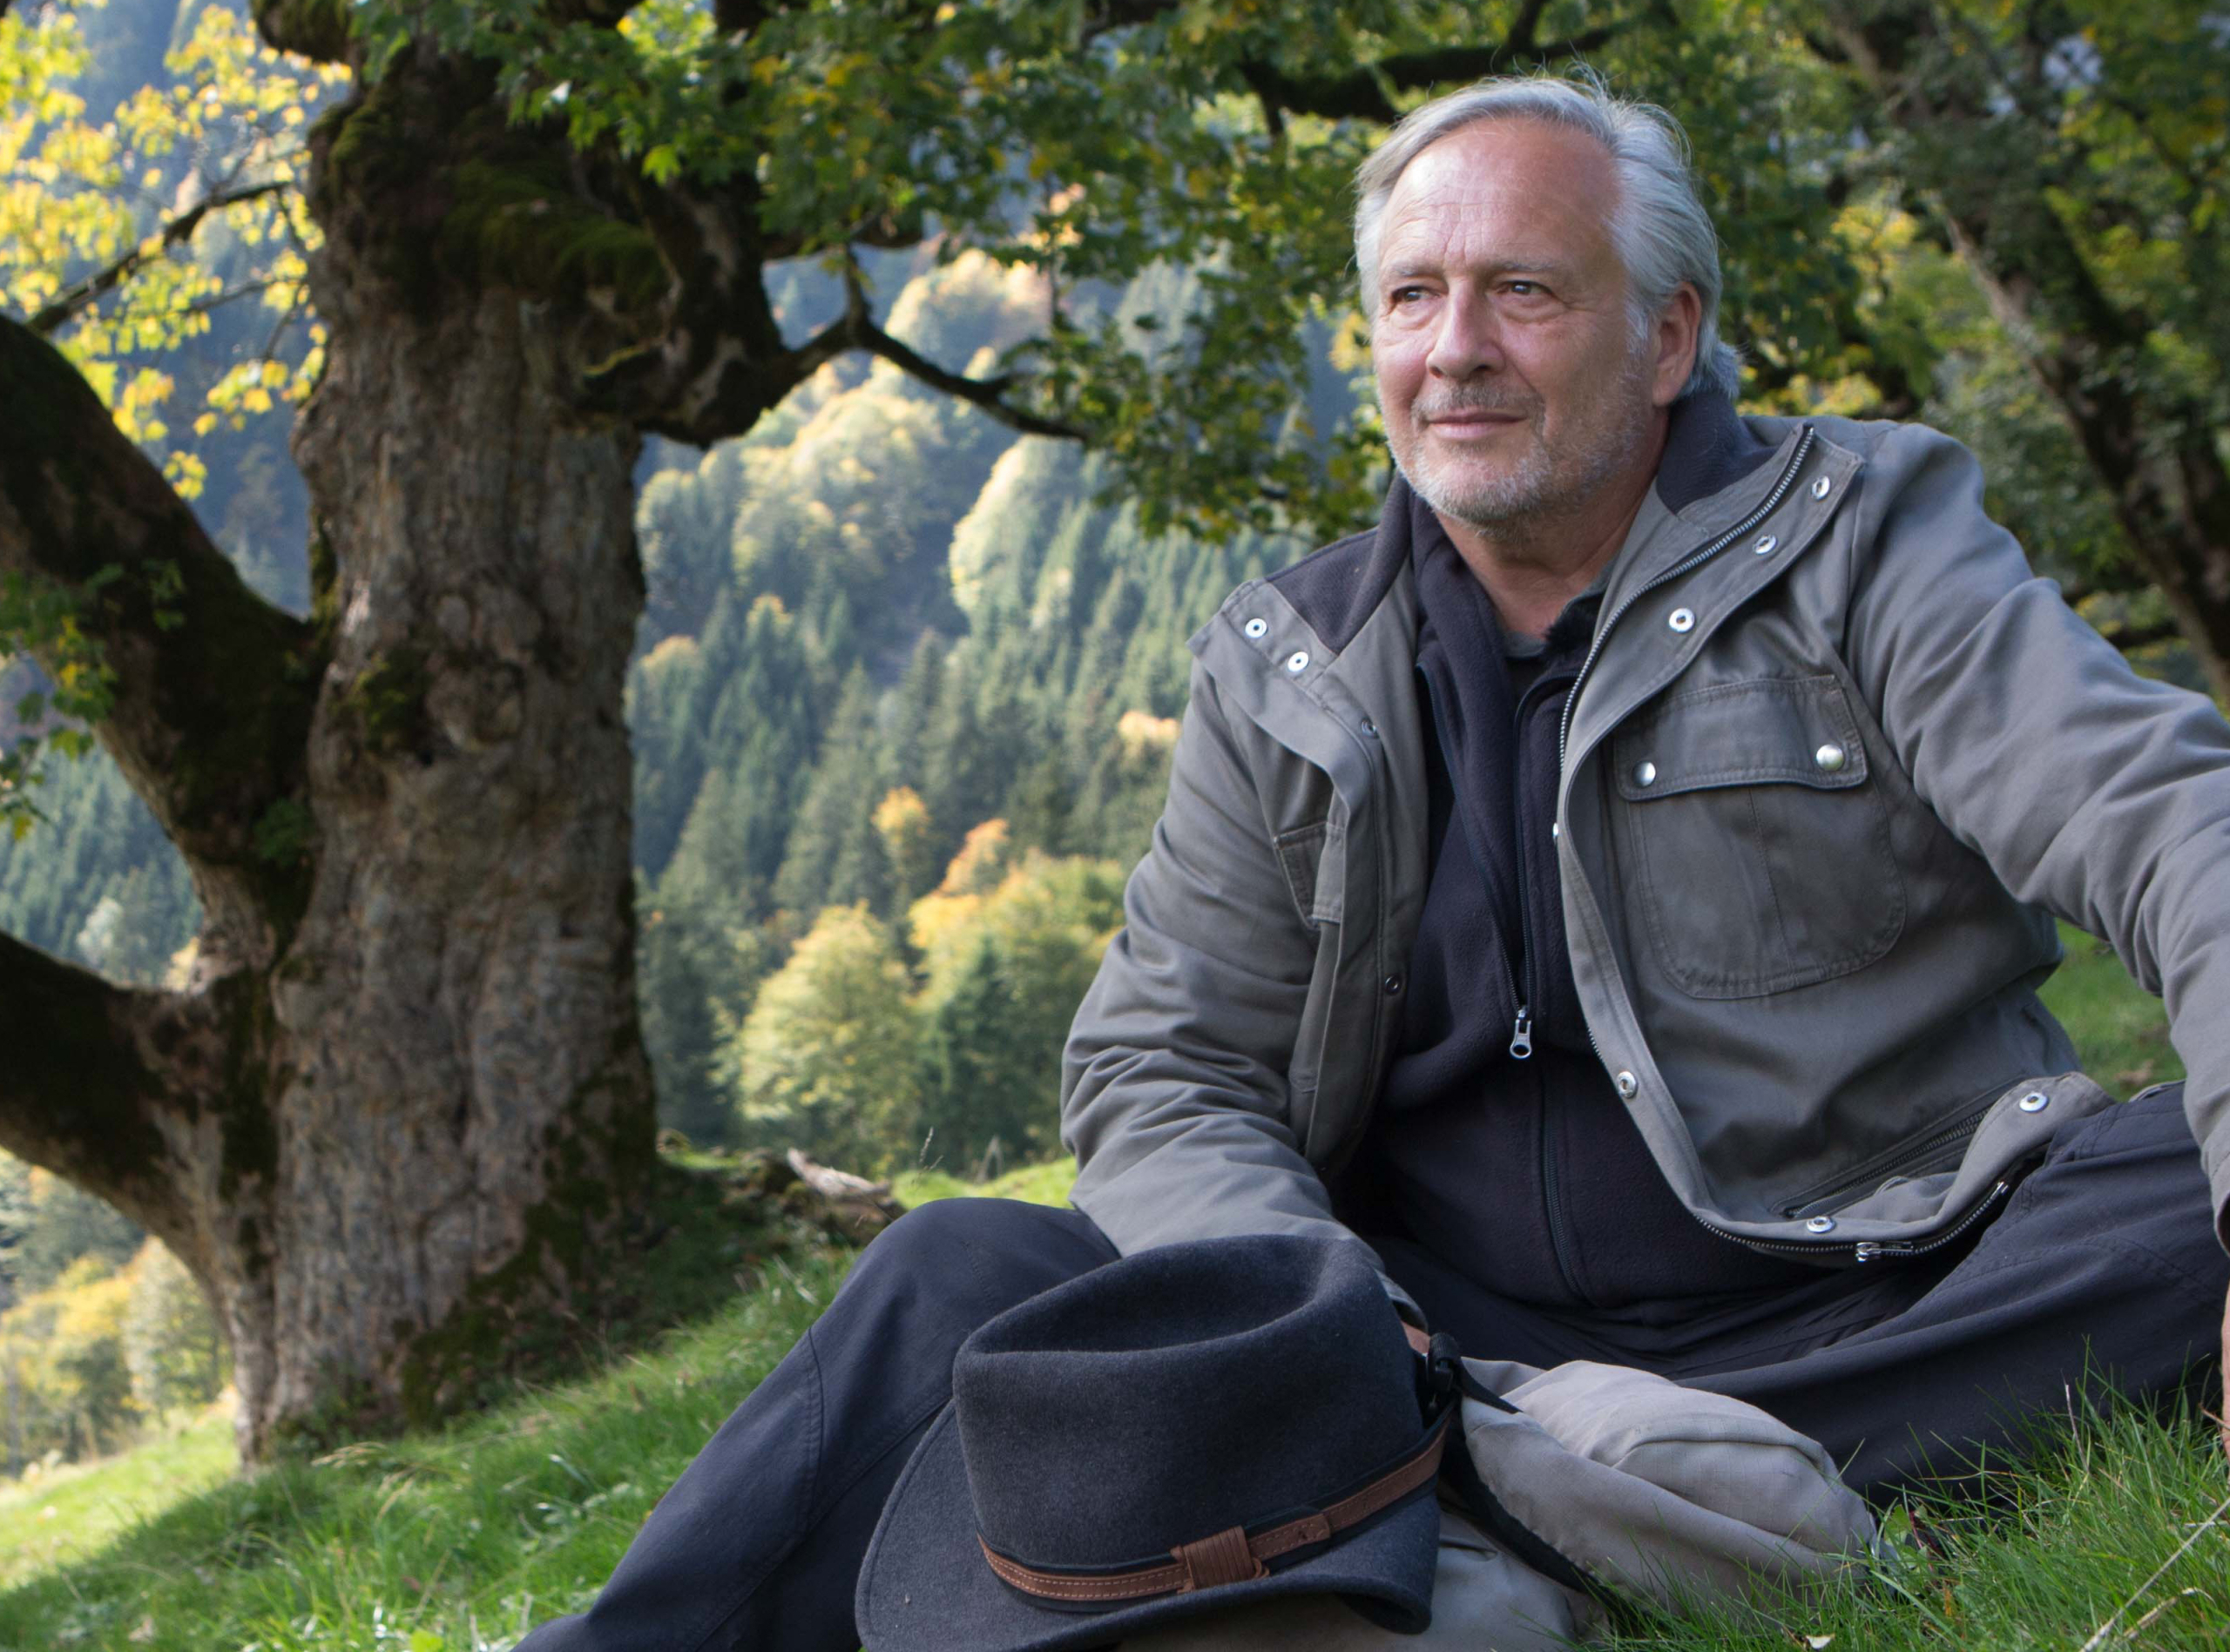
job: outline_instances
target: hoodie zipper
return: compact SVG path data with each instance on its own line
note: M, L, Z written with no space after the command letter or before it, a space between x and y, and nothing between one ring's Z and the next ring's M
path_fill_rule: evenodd
M1513 969L1507 944L1492 948L1509 995L1502 1001L1519 1001L1509 1053L1518 1061L1530 1058L1531 1051L1529 983L1520 974L1530 976L1530 960L1524 941L1524 914L1522 860L1515 889L1510 891L1517 918L1519 964ZM1460 783L1451 770L1449 777L1452 793L1451 807L1456 826L1482 879L1497 895L1493 864L1482 852L1460 794ZM1420 671L1416 680L1422 685L1434 726L1433 733L1444 763L1452 748L1447 736L1443 711L1429 677ZM1523 853L1522 836L1518 852Z

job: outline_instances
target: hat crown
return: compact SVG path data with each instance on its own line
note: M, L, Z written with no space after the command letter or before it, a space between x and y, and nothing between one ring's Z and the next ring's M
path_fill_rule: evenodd
M1377 1276L1356 1247L1284 1235L1159 1246L1084 1276L1001 1315L963 1344L954 1364L954 1406L979 1534L998 1553L1039 1568L1112 1568L1166 1560L1172 1547L1310 1508L1416 1450L1422 1426L1411 1357Z

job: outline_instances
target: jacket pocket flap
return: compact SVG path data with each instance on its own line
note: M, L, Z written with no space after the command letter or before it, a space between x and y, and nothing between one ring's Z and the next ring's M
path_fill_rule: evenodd
M1616 739L1616 780L1621 798L1636 804L1706 788L1788 782L1823 790L1857 786L1868 778L1867 754L1855 721L1837 678L1826 674L1800 678L1773 678L1717 684L1674 694Z

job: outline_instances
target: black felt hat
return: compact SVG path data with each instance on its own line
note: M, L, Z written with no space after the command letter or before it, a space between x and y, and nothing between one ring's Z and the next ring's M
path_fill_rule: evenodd
M1355 1245L1282 1235L1167 1244L1121 1259L1020 1305L980 1328L957 1352L952 1400L915 1452L886 1504L857 1583L855 1621L868 1652L1040 1652L1107 1645L1163 1622L1252 1597L1334 1592L1386 1628L1413 1634L1428 1627L1440 1522L1432 1488L1450 1413L1431 1393L1375 1271Z

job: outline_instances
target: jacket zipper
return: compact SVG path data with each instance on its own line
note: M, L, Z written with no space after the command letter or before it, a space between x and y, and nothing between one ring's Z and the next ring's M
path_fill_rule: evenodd
M1771 1255L1796 1256L1818 1260L1848 1250L1855 1262L1863 1264L1886 1256L1904 1258L1924 1256L1953 1242L1989 1215L2011 1190L2012 1182L2000 1179L1960 1220L1941 1233L1923 1241L1827 1241L1808 1242L1760 1239L1736 1234L1690 1212L1696 1222L1713 1235L1751 1250Z
M1907 1149L1891 1163L1855 1169L1834 1183L1807 1190L1804 1196L1783 1210L1783 1215L1793 1217L1801 1210L1833 1200L1868 1182L1881 1183L1906 1172L1905 1167L1923 1163L1949 1143L1971 1135L1998 1099L2000 1092L1993 1091L1986 1099Z
M1929 1239L1917 1242L1860 1241L1854 1247L1855 1261L1863 1264L1886 1255L1902 1258L1925 1255L1953 1242L1986 1217L2010 1191L2012 1183L2003 1180L1995 1183L1986 1197L1950 1228Z
M1566 771L1571 723L1585 682L1617 624L1644 597L1710 561L1777 509L1793 487L1817 439L1815 427L1805 425L1787 464L1763 501L1733 525L1627 595L1598 626L1588 651L1568 689L1558 730L1558 748L1559 782ZM1922 1254L1962 1234L2009 1190L2010 1184L2001 1182L1955 1227L1936 1239L1903 1250L1877 1242L1803 1243L1752 1239L1732 1232L1691 1211L1692 1219L1717 1237L1766 1254L1819 1258L1849 1248L1855 1260L1871 1260L1881 1254ZM1591 1050L1600 1061L1601 1052L1592 1025L1583 1019Z

